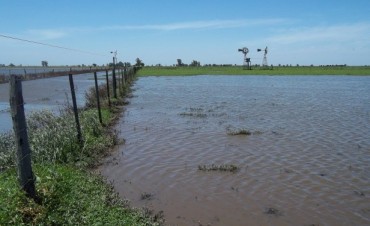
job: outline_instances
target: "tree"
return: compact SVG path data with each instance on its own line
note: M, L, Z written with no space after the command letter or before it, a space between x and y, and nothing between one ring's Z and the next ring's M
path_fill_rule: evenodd
M177 59L177 66L184 66L184 65L181 59Z
M40 62L42 63L42 67L48 67L48 63L49 62L45 61Z
M142 61L141 59L137 58L136 57L136 62L135 66L138 67L143 67L145 65Z
M98 65L95 63L93 63L92 66L95 67Z
M190 66L199 67L200 66L200 62L195 60L193 60L191 64L190 65Z
M125 66L123 65L125 64L121 61L118 63L116 63L116 66L121 67Z
M15 66L12 62L11 64L10 62L9 67L15 67Z

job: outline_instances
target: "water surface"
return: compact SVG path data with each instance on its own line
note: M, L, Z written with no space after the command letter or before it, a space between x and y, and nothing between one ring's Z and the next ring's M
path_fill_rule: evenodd
M370 225L370 79L366 77L346 76L192 76L188 77L141 77L134 86L133 96L117 128L127 143L119 146L100 169L103 175L111 181L121 196L129 199L135 207L150 207L156 211L163 210L168 225L334 225ZM236 164L239 168L239 172L202 172L197 167L204 164ZM227 132L245 128L253 133L249 136L230 136ZM142 200L142 194L151 194L150 198Z
M25 105L26 114L43 109L47 109L57 113L68 105L72 105L71 94L68 76L60 76L58 77L24 81L22 83L22 88ZM0 132L5 132L12 129L12 122L10 114L9 97L9 90L10 88L9 83L0 84ZM73 75L75 88L77 105L82 108L85 104L85 93L89 88L94 86L94 76L91 72L87 74ZM106 74L101 72L96 73L101 76ZM106 81L104 80L99 80L99 84Z

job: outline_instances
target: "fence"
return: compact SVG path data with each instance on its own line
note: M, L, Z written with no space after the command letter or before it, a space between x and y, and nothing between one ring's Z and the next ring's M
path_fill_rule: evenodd
M29 197L36 198L34 177L31 164L31 151L29 146L28 139L26 120L24 109L24 103L22 87L22 80L28 79L26 77L18 75L10 75L9 79L10 81L10 107L16 144L18 177L21 187ZM117 88L120 90L132 80L137 70L134 66L129 68L120 68L112 70L112 79L109 78L109 69L100 69L90 70L87 72L84 70L74 71L72 70L68 72L69 83L73 106L73 110L77 134L77 139L80 145L84 146L79 119L79 115L76 97L76 93L73 75L93 72L94 74L95 95L96 99L99 122L103 124L101 111L99 90L97 72L105 71L106 91L108 95L108 99L109 107L111 107L111 101L110 92L112 92L115 98L117 98ZM111 90L109 85L111 80L113 85L112 90ZM58 76L57 73L53 72L53 76ZM35 74L35 78L41 75ZM119 87L116 86L118 81ZM67 72L59 72L62 74Z
M11 75L16 75L21 76L23 81L26 80L32 80L37 79L54 77L67 75L71 72L73 74L79 74L90 73L109 70L107 71L114 70L106 67L61 67L63 68L57 67L53 68L53 67L48 68L42 67L29 67L25 68L0 68L0 84L8 82ZM121 67L116 70L123 69L125 68Z

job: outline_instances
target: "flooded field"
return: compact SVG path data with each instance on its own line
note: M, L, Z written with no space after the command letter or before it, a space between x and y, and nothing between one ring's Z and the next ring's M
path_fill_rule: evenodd
M303 225L370 225L370 79L366 77L331 76L192 76L188 77L142 77L135 83L133 95L117 128L127 144L119 146L100 168L101 173L111 181L121 196L131 200L133 206L150 208L156 212L163 211L167 225ZM238 167L237 172L213 171L202 171L197 167L211 164L219 165L232 164ZM241 135L231 135L242 130L249 132Z
M61 77L48 78L35 80L25 81L22 82L22 86L26 113L33 111L44 109L48 109L57 113L68 104L72 104L71 95L68 76L59 76ZM9 109L10 109L9 102L9 82L4 84L0 84L0 132L5 132L12 129L12 122ZM93 74L73 75L76 91L76 95L77 105L83 107L85 103L85 91L94 85ZM97 73L101 76L106 73ZM106 82L103 80L99 80L99 82Z

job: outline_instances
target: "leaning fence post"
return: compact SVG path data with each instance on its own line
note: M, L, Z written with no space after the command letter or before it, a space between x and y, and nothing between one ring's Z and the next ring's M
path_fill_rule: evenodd
M97 79L97 74L98 73L94 72L95 87L96 91L97 105L98 110L99 120L102 125L103 121L102 123L102 118L100 104L99 89Z
M108 102L108 106L111 107L110 95L109 82L108 74L108 70L106 70L106 78L107 90Z
M81 129L78 115L78 111L77 107L75 91L74 86L73 78L71 72L69 75L69 80L71 92L73 107L74 114L75 118L77 133L77 138L80 145L82 146L83 144Z
M31 152L28 141L28 137L24 109L24 103L23 99L22 90L21 77L15 76L10 75L10 100L11 112L16 143L17 154L18 174L18 179L21 187L26 193L30 198L36 199L36 194L34 177L32 169L31 160Z

